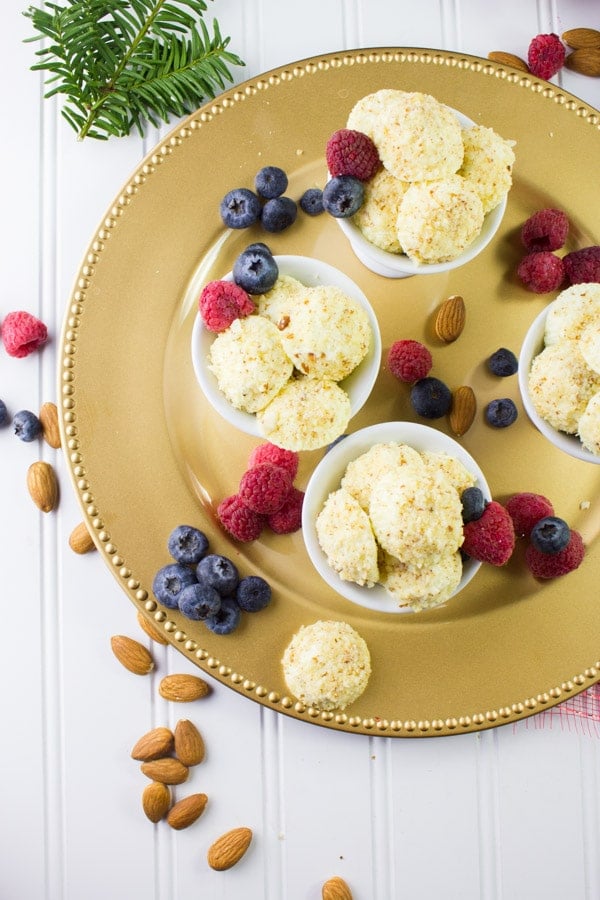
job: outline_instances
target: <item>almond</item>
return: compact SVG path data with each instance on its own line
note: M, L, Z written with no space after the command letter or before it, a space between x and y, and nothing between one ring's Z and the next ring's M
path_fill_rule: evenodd
M146 786L142 794L142 804L144 812L150 821L156 823L165 817L168 811L171 803L171 794L169 788L161 782L154 781Z
M138 675L145 675L152 671L154 664L153 658L147 648L135 640L123 635L111 636L111 647L115 656L123 666L131 672Z
M466 309L464 301L462 297L458 295L453 295L445 300L440 306L437 313L435 321L435 331L437 336L446 343L454 342L460 335L465 327L466 317Z
M177 722L174 733L174 747L176 756L184 765L193 766L200 764L203 760L205 755L205 746L203 738L194 724L185 718Z
M590 28L575 28L565 31L562 35L563 42L573 49L577 49L589 47L600 47L600 31Z
M57 450L61 445L57 406L52 402L46 402L41 407L38 417L42 427L42 435L47 444Z
M565 67L579 74L594 77L600 77L600 46L596 47L584 47L575 50L567 56L564 63Z
M345 880L338 876L335 876L323 884L322 891L322 896L323 900L352 900L352 893L348 885Z
M166 636L161 633L142 613L138 611L137 616L138 623L147 636L151 638L154 641L163 645L168 645L169 642Z
M183 798L174 804L167 816L167 822L174 830L181 830L188 827L192 824L200 817L204 810L208 799L206 794L198 793Z
M135 744L131 751L131 757L136 760L141 761L150 761L167 756L172 752L174 744L174 736L172 731L166 727L159 726L151 730L142 736Z
M225 833L214 842L209 849L207 855L208 864L215 870L222 871L230 868L238 862L243 856L247 850L252 839L252 832L250 828L244 827L238 827Z
M475 416L477 407L476 398L473 389L469 386L462 386L453 391L452 404L449 415L449 421L451 429L457 436L461 436L465 434L473 423Z
M143 762L140 767L143 774L154 781L157 781L167 785L173 785L180 784L188 780L189 774L189 769L178 760L172 757L164 757L159 759Z
M95 544L86 523L82 520L72 531L69 538L69 545L73 551L79 554L84 554L95 549Z
M31 464L27 473L27 484L29 492L34 502L39 509L46 513L51 511L56 507L58 498L58 483L54 469L49 463L42 461L38 461Z
M520 57L511 53L503 51L493 51L487 54L489 59L502 65L508 66L527 72L529 72L528 64Z
M190 702L205 697L209 691L209 687L206 681L197 676L186 674L175 674L164 676L159 685L159 693L164 699L176 702Z

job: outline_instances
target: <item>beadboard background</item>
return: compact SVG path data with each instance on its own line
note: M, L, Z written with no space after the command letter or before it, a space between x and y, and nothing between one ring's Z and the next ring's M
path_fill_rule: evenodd
M168 672L198 671L174 649L151 645L158 669L148 678L135 678L122 668L111 653L110 635L127 634L145 641L132 606L97 553L77 557L68 547L68 536L81 517L60 450L19 442L6 428L0 432L0 530L3 639L0 656L0 900L319 900L323 881L337 873L347 879L356 900L597 900L600 896L600 736L566 716L547 716L480 733L433 739L405 740L337 733L278 715L216 683L211 697L192 708L175 709L157 696L157 681ZM48 324L52 339L43 352L18 361L0 353L0 394L12 411L56 399L57 349L65 305L79 264L105 209L142 158L171 127L137 138L77 142L52 100L44 100L41 76L29 71L35 47L22 41L30 33L20 0L3 3L5 69L2 87L3 139L0 146L3 233L0 257L0 318L12 309L30 309ZM287 0L216 0L209 8L246 64L238 80L306 56L349 48L390 45L443 48L486 56L491 49L503 49L523 56L534 34L581 26L600 27L600 3L589 0L504 0L501 4L462 0ZM179 833L146 820L139 803L145 780L128 754L137 737L157 724L171 724L186 715L205 735L208 756L178 795L202 790L210 797L206 813L193 827ZM225 873L212 872L206 864L206 848L217 835L240 824L254 829L253 845L241 864ZM40 455L56 466L62 491L57 512L40 514L26 494L25 470ZM600 108L600 80L564 73L554 81Z

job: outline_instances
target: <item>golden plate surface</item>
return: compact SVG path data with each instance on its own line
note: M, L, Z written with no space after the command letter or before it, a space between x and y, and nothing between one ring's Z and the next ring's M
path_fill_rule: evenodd
M82 263L65 316L59 377L62 406L61 430L71 478L96 545L129 599L201 670L245 696L295 718L341 731L407 737L465 733L516 721L559 702L600 680L600 604L597 593L600 468L560 454L530 425L519 399L517 378L497 379L486 372L485 359L501 345L517 353L529 323L553 295L538 296L523 289L513 274L521 257L518 228L533 211L549 205L564 208L572 220L570 247L596 243L600 237L600 210L592 187L600 146L600 113L572 95L524 73L473 56L425 49L380 48L345 52L299 61L252 79L223 94L179 125L147 156L108 209ZM380 319L384 351L401 336L425 341L433 351L434 373L453 387L471 383L478 398L478 418L461 441L480 464L497 500L523 489L543 493L554 502L555 511L583 534L588 554L579 570L547 584L535 581L525 570L521 545L505 568L483 567L465 591L445 608L418 615L392 616L362 610L329 590L308 562L300 534L267 537L247 546L227 541L216 524L214 510L220 499L234 491L256 440L233 430L207 405L194 378L189 348L197 284L228 272L237 253L252 240L267 240L274 252L316 256L342 269L364 289ZM220 198L234 186L252 186L255 172L265 164L281 165L290 175L289 195L298 198L307 187L325 184L324 146L331 133L343 125L353 103L368 92L388 87L426 92L517 143L514 181L500 233L478 259L451 273L395 280L374 276L356 260L333 218L299 215L293 227L278 235L224 230L218 212ZM196 524L207 532L213 550L232 557L243 574L261 574L271 582L275 599L265 611L244 617L236 633L220 637L155 602L150 585L158 568L170 561L165 543L172 528L181 523ZM351 623L370 645L373 673L365 694L345 712L325 713L296 702L287 692L280 665L283 650L299 627L323 617ZM351 429L395 418L414 419L406 392L383 367L371 399ZM436 341L432 319L439 302L455 292L466 298L468 326L454 345ZM520 417L508 430L492 429L483 422L484 405L501 395L517 401ZM303 454L296 484L302 488L321 453ZM444 419L433 424L451 433Z

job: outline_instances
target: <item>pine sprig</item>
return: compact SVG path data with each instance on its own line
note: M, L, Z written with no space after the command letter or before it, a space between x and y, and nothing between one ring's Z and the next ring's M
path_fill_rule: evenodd
M125 136L135 127L142 136L147 121L155 125L190 113L208 98L213 98L233 80L229 67L245 65L236 55L227 49L231 38L222 38L217 20L213 20L211 34L202 16L208 6L203 0L69 0L67 6L45 1L43 8L30 7L25 12L37 33L26 41L46 40L44 47L35 53L41 60L30 68L46 72L47 97L59 94L65 97L62 114L81 139L88 137L105 140L112 136Z

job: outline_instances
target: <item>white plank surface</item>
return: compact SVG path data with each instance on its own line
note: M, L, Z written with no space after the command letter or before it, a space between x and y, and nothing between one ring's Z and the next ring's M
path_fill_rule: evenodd
M68 533L81 518L60 451L20 443L6 429L0 433L0 533L4 638L0 662L1 763L0 798L0 900L295 900L319 900L322 882L336 873L347 879L357 900L460 900L596 900L600 895L600 739L596 734L521 724L478 734L439 739L400 740L335 733L276 715L220 685L208 699L179 711L157 697L157 681L169 671L196 671L176 650L152 645L158 671L146 680L129 675L113 658L109 638L118 632L141 638L134 610L97 553L79 558L67 548ZM53 339L43 352L19 361L0 353L0 395L13 411L56 399L57 345L66 302L84 251L106 208L142 157L168 129L153 130L144 138L77 143L52 101L42 100L41 76L29 71L34 48L21 42L30 29L17 0L4 3L5 76L2 89L4 136L1 147L3 210L0 318L12 309L28 308L47 322ZM494 48L524 55L533 34L579 26L600 27L600 3L583 0L483 3L472 0L303 0L218 0L209 7L247 65L239 80L292 60L345 48L391 45L450 48L484 56ZM171 724L188 715L206 736L207 758L175 796L199 790L209 795L207 810L195 826L179 834L149 823L141 813L140 796L146 782L128 753L138 736L155 725ZM235 825L249 825L256 832L252 848L240 866L217 874L206 865L205 852L213 838ZM25 470L39 455L56 465L63 491L58 512L44 517L28 500ZM600 81L563 72L558 80L566 89L600 107Z

